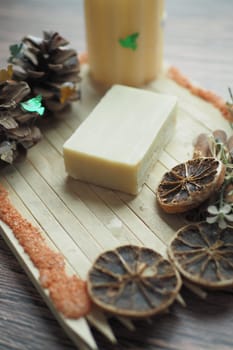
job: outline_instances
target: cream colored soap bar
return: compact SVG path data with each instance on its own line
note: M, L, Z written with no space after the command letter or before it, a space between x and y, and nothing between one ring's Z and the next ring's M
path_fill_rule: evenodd
M65 164L66 170L71 177L87 182L133 194L137 194L143 184L150 169L157 159L161 150L172 136L174 130L177 98L172 96L168 96L130 87L114 85L106 94L94 109L89 116L66 142L63 147Z

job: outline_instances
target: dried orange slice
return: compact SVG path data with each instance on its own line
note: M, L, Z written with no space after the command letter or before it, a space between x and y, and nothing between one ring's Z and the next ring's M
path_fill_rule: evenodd
M167 308L175 299L181 287L181 279L178 272L171 263L156 252L150 249L136 246L126 245L128 246L122 246L114 250L105 252L97 258L89 272L87 284L89 294L93 302L101 308L114 314L134 318L141 318L150 316L159 313Z
M211 225L205 222L187 225L179 230L168 248L168 254L172 261L183 276L192 282L204 287L218 289L220 288L233 287L233 228L229 227L225 229L220 229L217 224Z
M163 210L168 213L182 213L198 206L220 188L224 180L225 171L225 167L221 161L211 157L202 157L200 158L196 158L180 164L176 166L164 175L157 189L157 200Z

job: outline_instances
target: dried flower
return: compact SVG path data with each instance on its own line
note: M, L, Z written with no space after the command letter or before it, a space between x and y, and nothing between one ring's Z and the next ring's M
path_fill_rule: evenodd
M204 218L208 224L217 223L221 229L227 226L233 226L233 159L232 155L233 147L233 136L228 138L226 133L222 130L215 130L212 135L200 134L195 144L194 155L211 156L217 159L223 163L226 169L223 183L218 191L215 196L211 197L203 208L200 208L200 217Z
M211 205L207 208L207 212L213 216L208 216L206 219L207 223L211 224L216 223L218 223L218 226L222 229L226 228L228 226L228 222L233 222L233 215L232 206L229 204L224 203L223 205L218 208L216 205Z

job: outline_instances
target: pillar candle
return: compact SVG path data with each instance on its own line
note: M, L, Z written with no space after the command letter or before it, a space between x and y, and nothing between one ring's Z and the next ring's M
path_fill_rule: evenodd
M132 86L140 86L156 78L161 71L163 60L163 27L162 25L164 0L85 0L85 12L86 34L90 74L95 81L107 87L116 84L122 84Z

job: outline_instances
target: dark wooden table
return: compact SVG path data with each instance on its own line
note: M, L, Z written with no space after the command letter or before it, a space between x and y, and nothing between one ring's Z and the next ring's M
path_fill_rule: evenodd
M165 60L180 68L183 72L203 86L211 89L227 99L228 95L227 87L233 86L233 0L167 0L166 4L167 12L167 22L165 28ZM126 330L116 322L111 323L119 340L118 346L112 346L97 333L95 335L101 350L153 350L157 349L182 350L198 350L202 349L221 350L233 349L233 293L212 293L205 302L200 300L184 289L184 295L188 307L184 309L178 305L174 306L168 315L155 319L150 325L145 322L137 322L137 332L132 333ZM58 324L0 236L0 350L67 350L75 349ZM85 51L85 38L82 0L0 0L0 63L2 67L6 66L9 45L17 42L26 34L41 35L42 30L47 29L57 30L71 41L73 47L80 52Z

